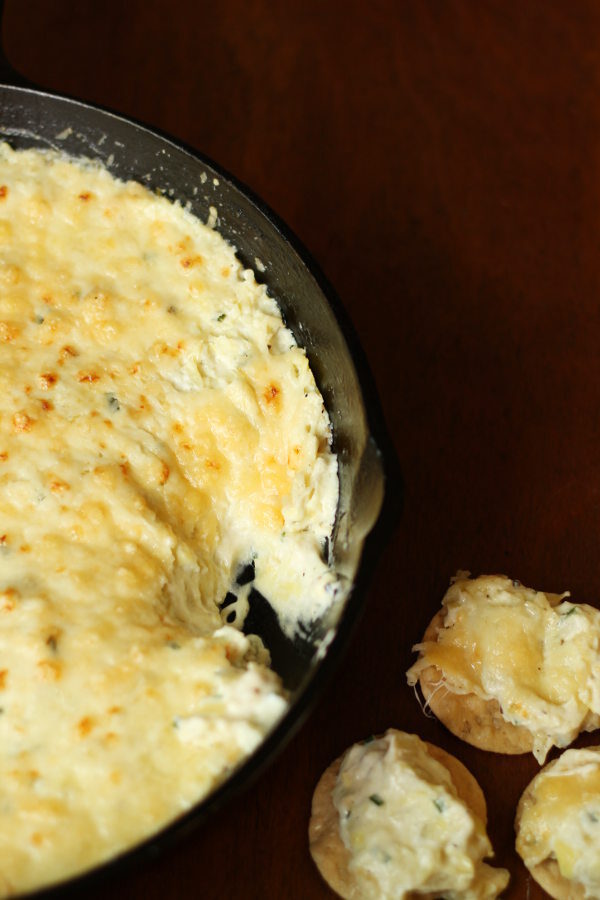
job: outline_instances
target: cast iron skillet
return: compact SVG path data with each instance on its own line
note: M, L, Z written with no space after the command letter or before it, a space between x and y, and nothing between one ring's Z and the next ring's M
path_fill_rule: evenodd
M54 148L74 156L100 159L117 178L133 179L186 205L204 222L214 207L218 231L234 246L243 265L251 267L279 303L285 319L300 345L304 346L333 424L334 450L338 454L341 492L333 540L327 552L347 584L326 621L311 622L292 642L283 635L267 601L254 591L245 629L260 635L271 651L273 666L291 691L291 706L284 718L250 758L215 792L158 834L110 862L35 895L46 896L82 888L90 877L98 878L155 853L203 821L237 791L250 782L299 727L337 661L360 611L366 560L359 568L365 540L378 518L383 498L383 471L381 455L372 437L356 369L338 320L346 321L335 295L304 248L279 219L243 185L199 153L136 122L75 100L34 89L7 64L0 46L0 138L16 148ZM368 411L379 408L373 391ZM354 356L361 354L354 344Z

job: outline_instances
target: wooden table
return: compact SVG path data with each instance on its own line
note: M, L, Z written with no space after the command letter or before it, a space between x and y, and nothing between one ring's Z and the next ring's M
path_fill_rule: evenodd
M417 733L454 753L472 769L488 797L491 836L499 861L513 872L508 897L541 897L514 854L512 820L519 793L538 768L532 758L497 757L470 749L423 715L403 676L417 641L457 568L509 574L534 587L556 591L571 588L575 600L598 603L600 587L600 5L595 2L386 0L317 0L200 2L7 0L4 33L8 57L21 72L41 85L105 105L158 126L205 152L253 188L283 217L320 262L354 322L376 381L406 483L402 517L382 552L368 591L367 610L350 651L311 719L261 780L207 826L149 866L85 896L89 898L317 898L331 896L308 857L306 833L312 789L323 768L352 742L393 725Z

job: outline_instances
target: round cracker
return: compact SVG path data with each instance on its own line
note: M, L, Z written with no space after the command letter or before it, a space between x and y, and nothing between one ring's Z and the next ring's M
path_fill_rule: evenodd
M574 882L566 878L561 873L557 861L549 858L534 866L530 866L523 860L535 881L555 900L585 900L585 888L578 882ZM521 796L519 801L515 818L515 833L519 833L522 814L526 801L532 799L532 787L540 773L548 769L547 765L532 780ZM549 764L550 768L555 761Z
M333 791L344 756L340 756L328 767L320 778L313 795L311 813L309 824L309 847L311 855L321 874L330 887L345 900L352 898L354 889L354 882L349 868L351 855L343 842L339 832L339 814L333 803Z
M320 778L313 795L311 814L309 825L309 847L311 855L324 879L335 892L345 900L359 897L350 868L351 854L342 841L339 830L339 814L333 803L333 791L339 771L346 754L343 754L328 767ZM487 821L486 801L480 786L470 771L457 759L442 749L424 741L427 751L432 758L444 765L450 774L452 782L459 797L480 820L485 828ZM418 895L422 900L433 895Z
M500 705L496 700L484 700L474 693L460 694L452 692L445 682L443 673L437 666L428 666L419 673L419 682L426 704L436 716L454 735L477 748L493 752L516 755L531 752L533 748L533 736L526 727L513 725L503 718ZM427 628L422 642L436 642L444 624L447 609L442 609L434 617Z

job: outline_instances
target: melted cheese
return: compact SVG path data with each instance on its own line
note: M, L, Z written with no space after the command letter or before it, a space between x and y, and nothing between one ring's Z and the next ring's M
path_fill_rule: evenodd
M600 722L600 611L584 604L574 604L563 598L528 589L505 577L486 576L472 580L459 578L451 586L443 600L446 615L437 640L416 645L422 656L407 674L409 684L415 684L422 669L431 665L440 668L446 685L456 694L474 693L485 700L497 699L506 722L527 727L534 737L534 756L542 762L551 746L565 747L583 730L594 730Z
M343 760L333 794L334 804L339 813L340 835L351 856L349 867L357 885L357 897L378 900L400 900L413 892L437 896L452 896L453 900L472 900L497 897L509 881L508 871L487 866L482 859L494 855L483 824L458 796L448 770L428 754L426 746L417 736L390 730L383 738L352 747Z
M322 560L321 545L332 529L338 493L336 460L330 449L330 424L305 355L283 323L277 306L220 236L179 207L133 183L123 184L99 167L31 151L18 153L3 145L0 158L0 895L50 882L105 859L152 832L207 794L257 745L287 707L280 684L265 665L265 652L223 622L218 607L242 566L254 560L257 588L274 604L287 630L324 612L336 577Z
M533 867L551 858L557 861L562 876L584 886L586 897L600 899L600 747L581 750L567 750L561 757L538 774L530 786L524 800L517 838L517 849L527 866Z

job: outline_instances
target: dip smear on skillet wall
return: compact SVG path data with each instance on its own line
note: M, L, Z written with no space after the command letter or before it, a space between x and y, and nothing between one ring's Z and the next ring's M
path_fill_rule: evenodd
M287 325L305 350L332 421L335 452L339 461L340 497L330 556L344 584L324 620L313 623L291 641L283 635L268 604L254 594L246 624L247 630L259 634L272 653L273 667L292 691L290 710L256 753L225 784L160 836L163 842L202 819L258 771L266 761L298 727L346 639L360 607L360 597L353 589L365 538L377 519L384 491L380 455L369 433L362 395L350 353L329 303L336 302L313 262L279 220L247 191L206 159L141 126L105 112L68 99L17 87L0 86L0 139L8 141L14 148L51 148L73 156L98 159L118 178L135 180L187 206L201 221L214 221L215 227L236 249L242 263L253 270L277 300ZM141 849L156 847L156 838L151 838Z

